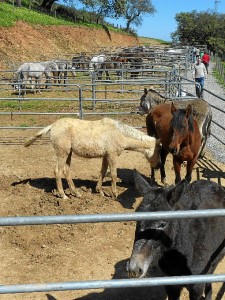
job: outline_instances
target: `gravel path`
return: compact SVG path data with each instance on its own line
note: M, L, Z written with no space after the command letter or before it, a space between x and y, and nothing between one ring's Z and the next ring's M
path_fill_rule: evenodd
M220 111L212 107L213 120L225 128L225 90L222 86L218 84L215 78L213 77L212 72L214 65L211 61L209 68L209 73L205 82L204 88L217 95L223 98L224 100L219 99L209 93L205 90L203 97L208 103L221 109L223 112ZM206 146L209 151L215 156L215 158L221 162L225 163L225 134L225 130L216 125L217 124L212 123L212 133L224 142L224 145L211 135L207 142ZM192 79L192 70L189 70L187 76L190 79ZM193 88L190 92L194 93Z

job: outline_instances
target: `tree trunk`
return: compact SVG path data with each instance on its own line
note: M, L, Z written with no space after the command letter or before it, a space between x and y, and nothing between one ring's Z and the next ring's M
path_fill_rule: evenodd
M48 10L51 10L52 6L54 3L55 2L57 1L55 0L43 0L42 5L41 3L41 7L42 7Z
M17 7L21 7L22 6L21 1L22 0L16 0L16 5Z
M132 19L128 19L127 22L126 26L126 30L127 32L130 28L130 25L132 21L130 20Z

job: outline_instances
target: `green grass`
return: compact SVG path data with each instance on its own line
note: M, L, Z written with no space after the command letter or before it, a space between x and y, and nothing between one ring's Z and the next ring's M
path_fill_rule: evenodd
M217 79L218 83L224 87L225 88L224 76L225 72L225 62L221 62L223 66L224 69L222 70L224 70L223 73L222 77L220 72L219 74L219 72L215 67L213 71L213 76Z
M102 25L93 23L83 22L82 21L74 23L74 22L67 21L63 19L54 17L49 15L31 10L27 8L13 6L9 4L0 2L0 26L5 27L9 27L14 25L17 21L21 20L30 24L41 25L57 25L76 26L80 26L80 25L93 28L101 28L102 30ZM124 32L120 29L116 28L109 26L108 25L108 29L109 29L116 32Z
M21 20L31 24L48 25L76 25L74 24L76 23L70 22L50 16L30 10L26 8L20 7L20 8L4 3L0 3L0 26L7 27L12 26L19 20Z

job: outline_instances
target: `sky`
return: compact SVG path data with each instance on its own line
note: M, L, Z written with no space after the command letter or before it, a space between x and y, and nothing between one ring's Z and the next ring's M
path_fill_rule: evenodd
M170 34L177 30L177 24L175 20L175 14L183 12L190 12L194 10L198 12L205 11L209 9L214 10L215 8L215 0L152 0L152 3L155 8L157 12L153 15L147 15L143 17L143 21L141 27L136 27L132 26L135 30L139 36L160 39L167 41L171 41ZM218 0L217 9L217 13L225 13L225 0ZM106 20L113 24L125 27L126 22L123 20L118 20L107 18Z

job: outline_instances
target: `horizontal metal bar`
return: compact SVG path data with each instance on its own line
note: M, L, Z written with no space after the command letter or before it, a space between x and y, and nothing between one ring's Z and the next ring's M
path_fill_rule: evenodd
M171 219L194 218L200 218L225 216L225 209L209 209L207 210L195 210L177 211L155 212L124 213L110 214L104 214L74 215L52 216L34 216L12 217L0 217L0 226L10 226L35 225L63 224L82 223L88 223L111 222L131 221L150 220L167 220Z
M75 115L79 116L79 113L69 112L64 112L60 113L56 112L50 113L51 112L46 113L48 112L0 112L0 115L12 115L10 116L17 115L22 115L20 116L25 115Z
M141 287L157 286L168 285L182 285L200 283L221 282L225 282L225 274L216 274L214 275L196 275L184 276L162 277L157 277L137 279L123 279L105 280L87 281L63 282L53 283L31 284L26 284L10 285L0 286L0 294L5 294L41 292L55 291L78 290L96 289L111 288L118 288Z

